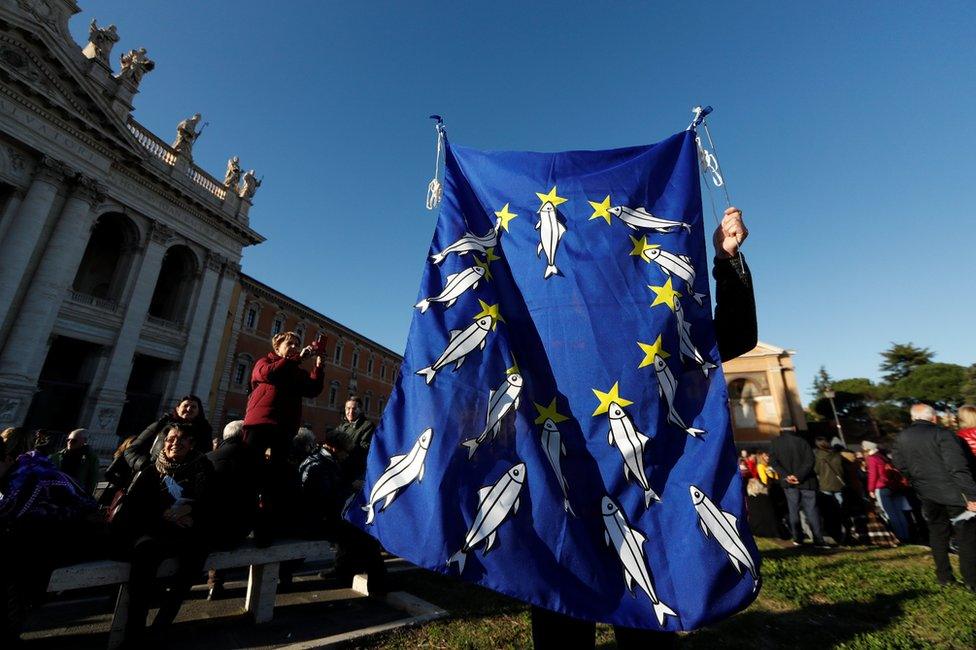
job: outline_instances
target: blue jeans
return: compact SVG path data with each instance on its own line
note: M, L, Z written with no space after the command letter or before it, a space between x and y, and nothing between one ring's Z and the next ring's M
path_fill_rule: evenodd
M800 510L801 506L807 519L815 544L824 544L819 512L816 503L816 490L793 488L786 488L785 491L789 513L790 528L795 542L803 542L804 536L800 521Z
M909 541L909 532L908 523L904 513L903 507L905 500L903 496L899 495L888 488L878 488L876 491L876 500L883 515L893 532L900 541L905 542Z

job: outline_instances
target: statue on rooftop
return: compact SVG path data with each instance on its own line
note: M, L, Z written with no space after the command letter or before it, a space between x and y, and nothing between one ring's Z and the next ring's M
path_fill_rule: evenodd
M252 199L257 189L261 185L262 181L256 178L255 171L252 169L243 174L243 186L240 192L241 198L248 199Z
M96 20L92 18L89 28L89 41L83 50L83 54L90 59L96 59L109 66L109 58L111 51L114 46L120 39L115 25L111 24L105 28L100 28L97 24Z
M192 148L194 143L202 132L203 128L197 131L196 127L202 117L199 113L196 113L189 118L182 120L177 126L177 136L172 146L178 155L182 155L192 160Z
M234 156L228 160L227 167L225 174L224 185L228 188L237 190L236 189L240 181L242 171L239 162L239 156Z
M126 53L121 55L120 60L121 69L117 76L117 78L131 81L135 86L138 86L143 76L154 69L155 65L154 61L148 58L146 48L132 49Z

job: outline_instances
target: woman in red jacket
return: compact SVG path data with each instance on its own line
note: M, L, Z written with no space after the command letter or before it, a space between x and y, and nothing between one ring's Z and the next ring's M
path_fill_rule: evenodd
M242 440L255 454L255 462L266 466L260 477L263 517L267 520L274 514L280 515L281 508L275 508L274 502L282 500L282 490L288 483L288 460L291 443L301 423L302 399L315 397L322 391L324 380L323 363L319 348L310 345L299 351L300 339L294 332L284 332L274 336L272 340L273 351L255 363L250 382L251 391L245 411ZM314 355L317 359L310 373L302 368L303 360ZM270 449L270 463L264 462ZM262 536L271 531L261 530Z
M968 404L959 408L958 412L958 416L960 428L957 434L966 444L971 451L974 457L976 457L976 406Z

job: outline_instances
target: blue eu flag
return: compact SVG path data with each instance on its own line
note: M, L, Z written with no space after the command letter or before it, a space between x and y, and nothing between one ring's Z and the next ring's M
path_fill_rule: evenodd
M399 377L372 444L364 490L351 501L346 517L380 540L385 549L414 563L577 618L651 629L691 630L745 608L759 590L758 556L747 526L711 312L695 133L689 130L652 145L613 150L554 153L489 152L447 145L443 201Z

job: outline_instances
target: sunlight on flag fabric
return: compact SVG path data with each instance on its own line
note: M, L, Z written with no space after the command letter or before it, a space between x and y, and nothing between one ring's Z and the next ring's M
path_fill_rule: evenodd
M385 549L420 566L477 583L528 602L578 618L642 628L690 631L743 609L759 591L758 554L747 526L730 427L727 395L712 323L695 132L685 131L654 145L611 150L555 153L487 152L447 144L442 204L407 343L404 363L370 449L365 487L347 508L347 518L380 540Z

